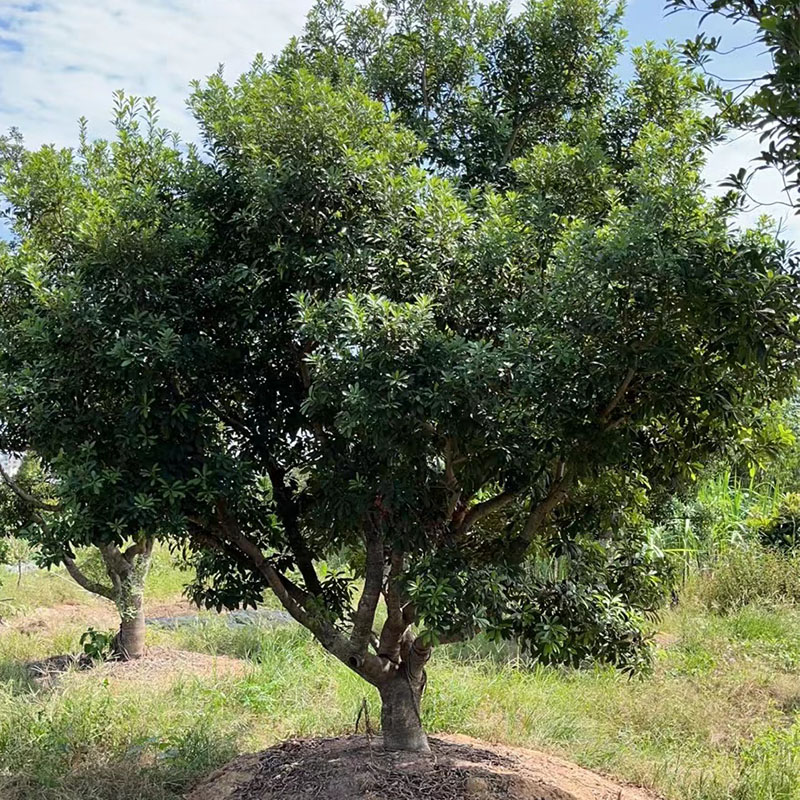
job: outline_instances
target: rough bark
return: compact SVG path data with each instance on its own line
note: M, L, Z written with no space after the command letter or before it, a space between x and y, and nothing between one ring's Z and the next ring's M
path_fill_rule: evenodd
M143 539L122 552L115 548L113 553L104 553L109 575L115 588L114 600L120 615L120 627L114 641L115 656L123 660L141 659L145 651L145 615L143 605L145 580L151 563L153 539Z

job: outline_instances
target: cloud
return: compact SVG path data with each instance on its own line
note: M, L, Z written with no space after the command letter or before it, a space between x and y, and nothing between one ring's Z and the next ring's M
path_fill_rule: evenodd
M161 109L161 123L192 140L197 132L184 104L191 80L210 74L223 62L230 77L246 69L258 51L270 56L280 50L291 36L299 32L313 0L89 0L0 0L0 132L13 125L21 129L29 146L45 144L73 145L77 138L77 119L86 115L92 136L109 136L112 94L117 89L144 96L156 95ZM757 155L758 145L751 136L717 149L710 158L707 177L712 186ZM769 202L781 198L779 176L764 171L753 185L754 195ZM800 218L790 217L786 230L800 243ZM781 207L769 209L778 218L787 216ZM636 26L638 17L632 12L628 20ZM746 216L750 220L759 215L756 211Z
M63 144L75 142L78 117L88 116L92 132L104 136L108 131L112 91L122 88L133 94L158 96L163 124L183 132L191 132L191 123L184 106L190 80L212 73L223 62L229 75L235 75L244 70L257 52L276 53L301 26L313 0L103 0L45 0L35 3L0 0L0 130L17 124L31 146L52 142Z

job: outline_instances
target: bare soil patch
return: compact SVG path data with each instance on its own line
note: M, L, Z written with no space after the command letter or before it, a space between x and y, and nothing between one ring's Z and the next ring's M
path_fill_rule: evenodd
M221 655L212 655L191 651L160 647L149 647L143 658L131 661L111 661L99 664L93 672L93 677L107 678L111 680L124 681L158 682L171 681L184 677L200 677L237 676L245 674L248 668L247 662L239 659Z
M16 631L29 634L48 634L63 630L65 626L92 626L99 629L116 629L119 625L119 615L112 603L89 597L86 602L67 602L48 607L39 607L28 613L6 619L0 631ZM198 608L184 599L175 602L146 604L145 611L147 617L160 618L189 616L197 614Z
M347 737L332 739L293 740L261 752L240 757L202 781L186 796L186 800L338 800L463 800L657 800L657 796L643 789L627 786L558 758L536 751L489 744L461 736L440 736L431 739L432 754L387 753L382 750L380 737Z
M42 688L53 688L68 672L73 671L78 678L107 679L111 685L117 682L140 682L150 684L172 682L183 677L205 677L240 676L247 672L247 663L239 659L223 656L214 656L197 652L160 647L150 647L143 658L129 661L94 662L85 655L60 655L27 664L28 671L34 684Z

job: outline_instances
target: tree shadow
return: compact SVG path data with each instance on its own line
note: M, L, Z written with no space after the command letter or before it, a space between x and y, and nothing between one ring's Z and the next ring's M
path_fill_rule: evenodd
M36 691L50 689L57 685L61 677L65 674L72 671L83 671L91 669L95 663L90 658L84 654L64 654L31 661L7 660L0 661L0 682L4 683L14 694L28 694Z

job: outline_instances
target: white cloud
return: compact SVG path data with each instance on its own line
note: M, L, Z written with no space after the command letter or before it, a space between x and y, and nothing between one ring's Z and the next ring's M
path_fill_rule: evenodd
M74 143L79 116L87 115L93 132L106 135L113 91L122 88L131 93L158 96L164 124L189 135L193 130L184 106L190 80L212 73L221 62L231 76L244 70L257 52L276 53L301 26L313 0L75 0L43 0L31 3L20 0L0 0L0 130L14 124L21 128L30 146L47 142Z
M92 135L108 135L113 90L122 88L133 94L158 96L162 123L190 139L195 137L195 127L184 106L190 80L212 73L223 62L230 77L241 73L259 51L269 56L279 51L291 36L299 32L313 0L0 0L0 132L13 125L20 127L30 147L51 141L62 146L76 143L78 117L88 116ZM749 162L759 149L751 136L717 149L710 159L707 177L712 185ZM759 199L773 201L781 198L779 176L764 171L753 185L753 192ZM790 216L786 228L790 236L800 243L800 218ZM769 209L777 219L786 216L784 208Z

